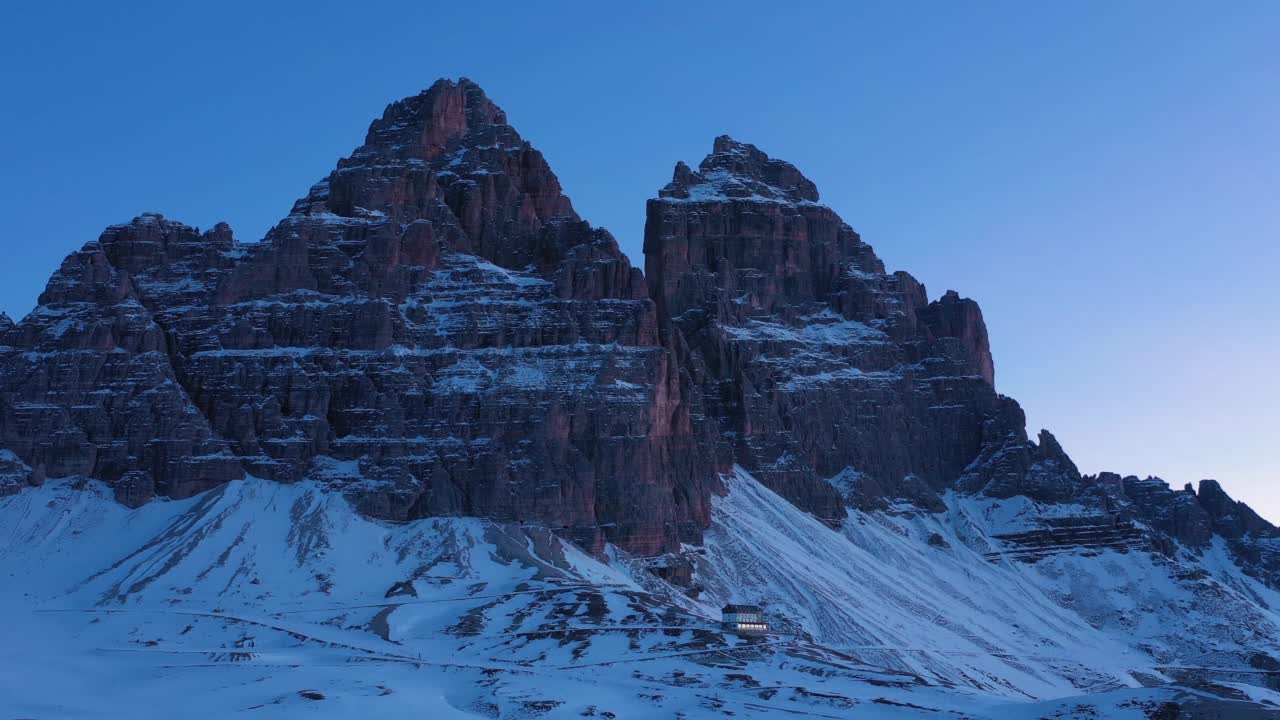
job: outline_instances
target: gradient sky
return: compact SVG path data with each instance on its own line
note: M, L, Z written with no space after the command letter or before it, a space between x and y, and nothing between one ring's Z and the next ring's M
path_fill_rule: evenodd
M916 274L935 297L951 287L980 301L991 333L999 390L1023 403L1031 430L1050 428L1083 470L1158 475L1177 485L1211 476L1273 521L1280 521L1280 299L1280 91L1280 2L1087 2L679 3L311 2L125 3L9 2L0 32L0 170L0 307L16 319L26 314L62 257L111 225L150 210L205 228L226 219L242 240L255 240L362 138L369 122L390 101L420 91L438 77L468 76L483 86L521 133L545 153L582 216L611 230L639 264L645 200L668 181L675 160L700 161L716 134L728 133L796 164L891 267Z

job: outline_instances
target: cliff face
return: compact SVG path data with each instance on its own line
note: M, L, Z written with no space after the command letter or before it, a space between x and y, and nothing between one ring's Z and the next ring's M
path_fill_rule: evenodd
M372 124L365 143L308 193L262 243L239 245L224 224L204 233L152 214L110 229L64 262L30 317L4 332L0 369L0 446L53 476L85 476L107 481L122 501L137 505L156 495L182 497L247 474L286 482L314 476L349 494L368 514L395 519L456 513L546 523L594 550L609 540L640 553L660 552L700 538L715 468L698 452L673 354L658 343L657 313L642 280L610 235L580 220L540 153L522 139L476 85L439 81L423 94L393 104Z
M888 274L878 256L832 209L820 203L816 186L790 164L770 158L753 146L720 136L696 172L681 162L672 180L648 206L645 242L646 270L650 289L685 367L701 391L706 417L717 425L728 454L776 492L833 524L845 516L845 501L864 507L883 507L900 500L937 510L941 494L985 449L1013 445L1013 455L1030 456L1017 406L995 394L993 365L981 312L976 304L951 292L929 303L924 287L906 272ZM1029 460L998 469L985 462L978 468L1016 487L1031 464Z
M632 267L610 234L580 219L541 154L522 139L478 86L446 81L388 107L359 148L306 194L261 243L239 244L225 224L203 232L151 213L110 229L63 261L31 314L18 324L0 316L0 494L56 477L98 478L133 507L158 496L182 498L248 475L287 483L310 477L347 496L367 515L392 519L464 514L546 525L595 552L609 543L649 556L701 541L721 475L738 463L786 499L834 526L853 508L942 510L944 492L1084 505L1096 513L1118 508L1179 542L1202 548L1213 535L1225 538L1264 575L1277 565L1257 539L1276 530L1212 484L1191 497L1130 479L1083 477L1050 433L1029 442L1021 409L994 390L994 368L980 308L952 291L933 301L909 273L891 272L794 166L723 136L696 171L683 164L647 208L645 274Z

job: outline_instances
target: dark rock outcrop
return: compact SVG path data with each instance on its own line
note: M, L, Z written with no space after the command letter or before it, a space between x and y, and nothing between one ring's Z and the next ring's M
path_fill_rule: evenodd
M1053 435L1046 430L1040 431L1038 444L1026 440L1024 414L1016 404L1006 399L1000 411L987 418L984 424L984 444L978 456L957 482L957 487L964 491L1003 499L1020 495L1045 503L1071 502L1081 492L1081 475Z
M1044 527L1031 530L994 535L994 539L1001 541L1008 548L988 554L990 556L1033 562L1059 553L1092 552L1111 550L1123 552L1148 548L1148 539L1131 520L1123 519L1117 514L1072 516L1047 519Z
M1121 477L1113 472L1083 478L1087 489L1096 497L1098 488L1119 486L1120 491L1105 494L1109 506L1124 516L1138 521L1147 527L1155 547L1167 555L1175 555L1181 549L1197 553L1207 549L1216 537L1221 539L1244 571L1274 587L1280 587L1280 529L1265 520L1246 505L1229 497L1216 480L1201 480L1197 491L1189 483L1181 490L1174 490L1163 480L1153 477L1140 479L1135 476Z
M1156 531L1186 546L1197 548L1205 546L1211 541L1213 534L1209 516L1198 502L1195 492L1189 484L1181 490L1175 490L1162 480L1154 477L1140 479L1134 476L1129 476L1122 479L1124 509ZM1104 473L1104 479L1110 476Z
M1232 540L1250 535L1257 536L1273 536L1276 532L1276 527L1262 518L1247 505L1233 499L1224 491L1216 480L1206 479L1199 482L1196 494L1197 501L1207 514L1213 531L1222 537Z

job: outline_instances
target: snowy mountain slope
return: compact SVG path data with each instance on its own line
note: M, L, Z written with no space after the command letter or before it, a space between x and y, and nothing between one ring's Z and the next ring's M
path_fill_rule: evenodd
M931 514L912 518L856 513L836 532L785 502L741 470L731 478L729 494L720 500L698 574L714 598L747 595L802 625L816 639L874 662L934 679L1012 696L1041 696L1072 693L1073 689L1134 683L1122 661L1099 669L1096 657L1120 658L1129 650L1049 599L1029 577L1033 569L991 562L963 542L952 527ZM928 536L937 533L945 544L929 545Z
M946 513L854 513L836 532L773 494L740 469L727 481L731 492L716 501L713 525L695 579L706 588L708 601L756 599L802 627L814 639L873 664L911 672L936 682L963 685L998 694L1043 697L1146 683L1158 678L1248 676L1258 684L1256 656L1280 653L1280 595L1241 571L1220 543L1202 556L1171 560L1150 551L1067 551L1030 564L1001 557L1002 543L993 535L1034 520L1034 514L1062 514L1063 506L1040 507L1022 498L999 500L948 495Z
M425 711L442 718L595 717L877 717L1040 717L1087 701L1109 717L1145 717L1187 691L1139 687L1138 669L1156 676L1148 657L1052 601L1030 567L988 563L951 532L949 550L923 543L917 533L947 528L940 520L867 516L837 532L818 523L741 473L729 479L698 575L708 589L697 602L643 572L623 555L604 564L539 528L502 525L478 519L441 518L394 524L367 519L312 482L284 485L250 478L188 500L157 502L132 511L114 502L104 486L58 481L0 501L0 604L10 621L0 665L0 709L17 717L168 717L177 703L188 717L398 717ZM798 626L754 641L726 635L718 630L715 602L730 595L762 600ZM1267 689L1244 681L1236 694L1267 700ZM998 603L1011 587L1021 595Z

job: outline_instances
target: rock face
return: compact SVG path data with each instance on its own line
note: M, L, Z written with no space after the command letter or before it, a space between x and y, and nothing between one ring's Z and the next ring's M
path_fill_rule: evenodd
M940 493L986 452L993 455L1020 443L1023 459L1006 467L985 461L970 469L1017 487L1032 469L1035 448L1027 443L1020 409L994 392L994 371L981 312L975 303L950 292L930 303L923 286L905 272L889 274L876 254L835 212L820 203L815 186L790 164L770 158L753 146L720 136L696 172L680 163L672 180L648 206L645 245L648 285L687 372L701 392L701 414L717 426L723 455L729 455L774 490L823 519L839 523L847 500L863 507L883 507L902 499L933 510L941 507Z
M1278 577L1273 527L1207 480L1198 493L1173 492L1161 482L1114 476L1083 477L1050 433L1029 442L1018 403L997 393L986 328L977 304L950 291L931 302L920 282L885 265L794 166L724 136L695 171L682 163L647 209L644 275L630 263L610 234L581 220L540 152L522 139L477 85L445 81L388 107L356 150L308 192L260 243L239 244L224 223L204 232L150 213L108 230L68 257L51 278L36 310L17 324L0 315L0 493L11 493L54 476L106 481L120 501L135 507L157 496L181 498L248 475L286 482L312 478L346 495L368 515L395 520L467 514L545 525L598 553L609 542L636 554L660 555L700 541L722 475L738 463L791 502L833 525L841 523L847 508L941 511L945 491L1086 506L1086 515L1142 524L1172 542L1199 549L1220 536L1262 576ZM683 568L674 556L654 567Z
M224 247L230 247L230 233L217 229L206 234L172 226L155 215L143 215L127 228L109 228L101 238L69 256L50 280L35 311L3 335L4 352L0 357L0 445L18 455L29 467L43 467L51 477L83 476L108 480L121 501L135 507L160 494L180 499L243 475L227 439L219 437L180 384L168 352L169 338L145 299L154 278L132 276L133 267L154 268L156 285L182 274L184 280L167 283L178 302L188 302L199 279L186 273L215 272Z
M346 492L369 514L394 519L457 513L545 523L597 551L609 540L638 553L657 553L700 538L716 468L699 452L673 353L659 344L657 314L643 281L609 234L579 219L541 154L524 141L476 85L441 81L420 95L393 104L371 125L366 142L307 194L261 244L237 245L225 224L204 233L152 214L113 228L68 258L41 297L40 307L18 327L4 330L0 370L0 446L55 476L90 476L110 483L123 503L138 504L157 494L179 498L248 473L285 482L314 476Z
M1135 476L1121 477L1113 472L1084 477L1086 489L1093 497L1104 496L1107 507L1123 518L1136 520L1148 528L1155 546L1167 555L1175 555L1179 550L1198 553L1208 548L1217 538L1224 542L1234 558L1246 572L1274 587L1280 587L1280 529L1260 517L1248 506L1229 497L1216 480L1201 480L1197 491L1189 483L1181 490L1174 490L1161 479L1153 477L1140 479Z

